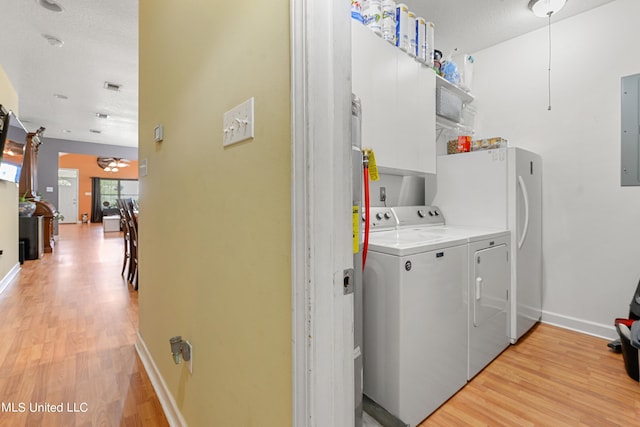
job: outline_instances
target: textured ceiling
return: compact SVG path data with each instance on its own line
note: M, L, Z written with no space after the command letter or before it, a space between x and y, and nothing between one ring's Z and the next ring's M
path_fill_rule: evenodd
M7 73L19 96L20 117L31 132L41 126L46 127L45 137L137 147L138 105L138 0L56 0L65 10L59 14L40 7L38 0L3 0L0 15L0 26L3 30L0 40L0 63ZM456 48L465 53L471 53L545 26L546 19L535 17L528 9L528 0L404 0L411 10L436 24L436 46L446 54ZM614 0L568 0L567 5L552 20L558 21ZM63 40L64 46L52 47L41 34L48 34ZM120 92L111 92L102 87L106 81L122 85ZM109 114L109 119L97 119L96 113ZM55 98L54 94L65 95L68 99ZM101 134L91 133L90 129L99 130ZM51 3L55 0L39 0Z
M29 131L44 125L46 137L129 146L137 146L138 96L138 2L134 0L62 0L58 2L65 10L59 13L52 12L40 6L36 0L3 0L0 15L0 27L3 35L0 39L0 63L7 73L19 96L20 117ZM60 47L52 47L42 34L52 35L65 43ZM103 87L105 81L123 85L119 92L108 91ZM97 119L96 113L109 114L109 119ZM55 98L54 94L65 95L68 99ZM101 134L91 133L90 129L99 130Z
M434 22L435 28L435 42L436 48L442 51L445 56L457 48L460 53L473 53L499 43L546 26L549 20L537 17L528 9L529 0L403 0L410 10L429 21ZM565 7L552 17L552 23L578 14L615 0L567 0Z

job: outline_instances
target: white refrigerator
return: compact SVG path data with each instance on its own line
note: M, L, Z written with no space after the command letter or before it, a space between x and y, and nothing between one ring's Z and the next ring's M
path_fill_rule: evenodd
M511 230L511 282L509 294L509 338L513 344L540 320L542 307L542 168L540 155L519 148L502 148L498 149L442 156L437 158L437 189L433 204L440 207L448 224L502 228Z

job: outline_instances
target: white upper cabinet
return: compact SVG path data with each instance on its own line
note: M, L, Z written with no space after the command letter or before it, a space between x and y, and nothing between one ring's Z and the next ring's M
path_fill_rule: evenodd
M433 70L411 58L403 51L380 38L361 24L352 22L352 91L362 100L362 147L374 149L377 163L382 172L392 172L404 174L419 173L436 173L436 129L435 98L436 76Z

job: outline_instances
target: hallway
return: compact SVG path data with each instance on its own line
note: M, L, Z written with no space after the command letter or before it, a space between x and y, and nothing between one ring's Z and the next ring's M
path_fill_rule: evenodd
M121 276L123 239L121 233L103 233L102 224L60 224L60 237L53 254L47 254L40 260L26 261L17 277L0 296L0 403L0 426L168 426L156 395L134 348L138 322L138 296Z

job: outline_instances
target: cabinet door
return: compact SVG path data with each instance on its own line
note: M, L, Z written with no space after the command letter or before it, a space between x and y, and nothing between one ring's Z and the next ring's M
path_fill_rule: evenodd
M362 148L374 148L377 160L389 161L389 147L393 146L394 136L392 123L396 111L396 91L397 73L395 57L396 51L395 47L376 36L364 26L359 24L353 25L352 64L352 92L360 98L362 107Z
M352 27L352 90L362 101L362 146L374 149L379 167L393 170L423 173L435 173L435 73L409 57L405 53L382 39L360 24L354 23Z

